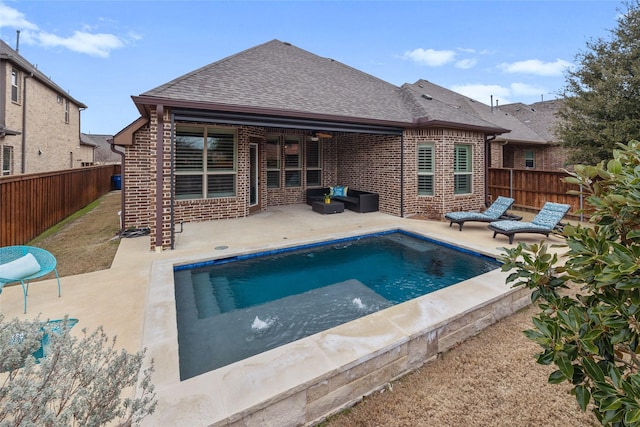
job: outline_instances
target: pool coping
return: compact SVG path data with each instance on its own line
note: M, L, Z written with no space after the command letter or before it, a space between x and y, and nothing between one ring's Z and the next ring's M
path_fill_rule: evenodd
M442 352L530 303L529 291L510 288L505 282L508 273L495 270L311 336L180 382L173 274L174 266L195 263L210 259L241 255L393 230L404 231L492 257L499 253L432 234L406 224L402 226L385 226L368 228L311 239L293 239L257 249L218 250L193 256L153 262L143 329L143 344L155 365L154 382L159 403L157 411L145 419L143 425L188 425L192 426L227 425L312 425L332 414L359 401L364 396L384 387L391 381L421 366Z

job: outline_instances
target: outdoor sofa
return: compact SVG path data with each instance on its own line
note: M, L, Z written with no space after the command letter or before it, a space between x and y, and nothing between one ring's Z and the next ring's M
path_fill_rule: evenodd
M377 193L355 190L348 188L346 196L331 196L331 200L342 202L346 208L352 211L361 213L374 212L379 210L379 196ZM312 207L314 201L323 201L325 194L331 194L331 189L327 187L323 188L308 188L306 192L306 203Z

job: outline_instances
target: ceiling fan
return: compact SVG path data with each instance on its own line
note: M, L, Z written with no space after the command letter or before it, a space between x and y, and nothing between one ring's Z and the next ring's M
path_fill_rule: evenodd
M332 138L333 135L329 133L315 131L315 132L312 133L312 140L316 140L319 138Z

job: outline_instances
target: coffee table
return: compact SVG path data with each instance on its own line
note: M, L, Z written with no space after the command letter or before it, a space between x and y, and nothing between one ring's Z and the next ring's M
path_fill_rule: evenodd
M340 213L344 212L344 204L341 202L331 200L330 203L326 203L323 201L314 201L312 207L313 211L323 214L327 214Z

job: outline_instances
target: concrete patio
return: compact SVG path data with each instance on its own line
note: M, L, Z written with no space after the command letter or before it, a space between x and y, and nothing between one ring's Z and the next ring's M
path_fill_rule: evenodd
M489 255L498 255L500 247L509 246L507 237L498 235L494 240L485 223L467 223L462 231L446 222L405 219L378 213L359 214L350 211L329 215L316 214L308 205L279 206L243 219L185 224L183 232L176 235L176 249L159 253L149 251L149 237L122 239L111 269L61 278L62 297L57 299L54 279L35 283L30 288L27 314L23 314L23 298L20 286L5 287L0 298L0 310L6 318L58 318L67 315L81 320L73 332L77 334L82 327L92 330L101 325L109 336L117 335L119 345L132 352L146 347L155 361L156 371L153 378L159 401L157 412L146 420L145 425L291 425L310 424L367 391L378 386L367 377L358 384L344 383L330 390L323 384L337 382L339 376L368 364L375 365L375 375L385 382L415 368L439 352L512 312L527 302L525 292L515 292L504 284L505 273L493 272L483 279L438 291L437 296L411 301L338 327L330 334L320 334L182 382L178 378L175 308L173 293L173 265L193 263L199 261L399 228ZM449 335L445 334L451 313L442 313L433 307L448 307L447 302L455 311L454 322L468 316L469 321ZM516 242L539 242L544 235L517 235ZM337 336L350 337L349 346L335 342ZM380 378L381 363L390 378ZM551 243L560 243L562 239L552 236L546 239ZM424 328L437 328L437 339ZM424 318L425 306L431 310L428 322ZM336 347L329 349L329 337Z

